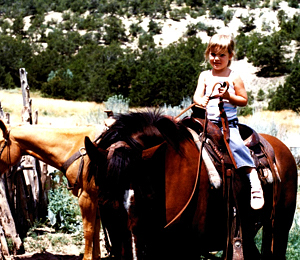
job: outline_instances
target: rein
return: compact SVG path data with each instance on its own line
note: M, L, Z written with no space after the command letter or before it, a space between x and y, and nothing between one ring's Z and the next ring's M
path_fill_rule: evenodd
M229 247L231 240L232 231L233 226L236 228L237 222L236 216L231 220L230 217L230 192L232 191L233 183L233 172L229 168L226 172L224 162L222 163L223 181L224 181L223 188L223 196L226 200L227 216L227 237L226 246L224 254L224 259L228 259ZM228 91L229 85L227 81L222 83L218 82L213 86L211 94L209 96L209 100L216 98L220 98L219 107L221 121L223 129L223 137L225 145L234 167L234 169L237 169L237 166L230 148L229 145L230 134L227 116L224 107L223 96L220 94L212 95L216 86L225 87ZM195 143L197 139L197 145L199 148L199 153L197 175L193 191L188 201L181 211L176 215L174 219L169 222L165 227L165 228L169 226L177 219L178 219L185 209L186 209L194 195L197 185L198 185L201 168L202 156L203 143L205 142L207 131L207 113L206 108L202 107L200 108L205 109L205 118L203 128L202 136L197 136L191 132L194 137ZM241 225L238 225L237 235L232 238L233 242L233 255L243 255L242 236L242 232ZM181 112L175 119L179 118L183 114L197 104L193 103L188 107ZM236 211L239 211L237 200L235 192L232 192L234 202ZM235 222L231 227L230 220L233 221ZM238 217L240 215L237 213Z
M168 223L166 224L164 228L167 228L179 218L188 206L194 195L198 184L201 169L202 157L203 144L206 140L207 128L207 121L208 123L207 113L206 109L203 107L200 108L205 109L205 117L203 129L201 137L199 136L189 129L189 130L193 136L196 143L198 147L199 151L196 179L195 184L193 190L189 199L185 205L177 215ZM219 82L217 82L213 87L211 92L209 96L209 99L220 98L221 101L221 97L219 94L212 96L212 94L214 90L217 85L223 86L227 86L227 90L229 86L229 82L224 82L223 84ZM174 118L176 119L186 112L194 106L196 105L196 103L192 103L178 115ZM197 143L200 142L199 146Z
M213 94L215 87L218 85L223 86L225 85L219 82L217 82L213 87L211 92L208 96L210 100L216 98L221 98L221 95L219 94L215 94L217 95L212 96L212 92ZM174 117L176 119L178 118L185 113L194 106L197 104L195 103L193 103L190 105L181 112L181 113ZM227 81L226 83L224 82L226 85L228 90L229 84ZM204 109L206 108L201 106L202 109Z

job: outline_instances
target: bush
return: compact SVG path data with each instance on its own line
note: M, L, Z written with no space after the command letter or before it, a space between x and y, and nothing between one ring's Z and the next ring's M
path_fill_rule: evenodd
M237 112L238 116L243 116L252 115L253 113L253 108L250 106L252 105L254 101L254 97L252 91L247 91L248 100L248 104L244 107L239 107L237 108Z
M244 107L238 107L237 112L238 116L245 116L252 115L253 113L253 108L248 105Z
M160 25L156 22L152 20L150 20L148 27L148 32L149 32L155 35L156 34L161 34L162 26Z
M116 42L121 42L128 41L125 32L125 28L121 20L113 16L107 16L109 17L105 18L104 23L105 34L103 37L105 44L109 45L110 44L115 41Z
M60 230L71 233L75 232L82 229L82 222L80 210L77 199L72 195L70 193L66 188L67 184L67 180L64 176L62 177L63 181L62 183L58 183L59 182L59 176L55 176L53 180L59 184L55 189L49 191L49 195L48 196L49 200L48 209L48 218L51 224L56 230Z
M243 17L240 18L241 20L244 24L244 26L240 28L239 27L239 31L240 31L244 33L250 32L251 31L257 27L254 25L254 18L253 16L249 16L245 18Z
M257 101L264 101L265 97L265 92L261 89L260 88L257 94L257 99L256 97Z
M216 32L214 28L215 27L205 25L204 23L200 22L196 23L198 24L189 24L187 27L188 29L186 34L189 36L193 36L194 35L199 31L203 31L207 32L207 35L210 36L214 35Z
M141 26L140 27L138 23L134 24L136 23L132 23L130 26L129 33L130 31L130 33L133 37L137 37L137 35L143 33L144 31L142 27Z
M245 34L245 33L241 32L236 38L236 51L235 58L236 56L237 60L240 60L246 57L247 51L248 46L249 42Z
M247 57L249 61L253 63L254 66L262 68L257 74L259 76L270 77L283 75L288 72L289 64L288 60L285 58L285 54L287 54L287 50L282 47L289 44L287 40L284 33L279 32L275 32L270 36L263 36L258 33L254 33L249 37L246 38L249 43L247 47Z
M223 6L220 4L214 4L210 9L210 18L217 19L225 20L225 15L223 11Z
M297 203L297 210L295 214L294 221L293 225L289 233L288 246L287 248L286 259L300 259L300 249L299 251L300 245L300 228L299 224L300 222L299 207L299 203Z
M116 95L111 97L105 102L104 102L106 111L107 110L110 110L114 112L115 113L127 113L129 110L129 104L130 100L127 98L125 98L121 95Z
M194 37L190 37L187 41L181 40L176 43L172 44L165 48L158 48L145 50L136 61L136 73L134 78L132 79L128 97L130 97L131 105L136 106L162 106L165 102L173 106L179 104L184 97L190 96L194 93L200 71L204 69L202 65L204 60L203 55L206 45L201 43L201 39Z
M279 86L270 101L268 107L268 109L275 111L278 110L291 109L299 114L300 110L300 62L299 64L300 58L300 53L298 53L295 58L292 66L292 70L291 74L287 77L285 82L283 86L281 85Z

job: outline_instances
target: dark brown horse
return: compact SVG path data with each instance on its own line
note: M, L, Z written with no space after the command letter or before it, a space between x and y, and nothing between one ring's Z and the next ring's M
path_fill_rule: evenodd
M226 212L222 196L222 189L216 190L211 188L205 168L202 164L198 172L199 153L195 145L185 127L157 114L145 113L121 115L109 131L104 133L97 148L86 139L86 148L92 162L90 167L95 168L88 172L93 173L102 193L101 198L103 223L107 227L110 234L115 255L117 259L198 259L209 252L224 249L226 244ZM268 135L262 135L273 147L281 180L277 189L275 211L273 211L273 185L264 186L265 205L262 210L255 211L250 208L250 190L249 183L242 171L233 175L233 186L236 191L243 234L244 259L285 259L288 235L293 219L296 204L297 182L297 171L294 159L288 148L276 138ZM261 226L263 227L262 255L258 251L254 242L254 237Z

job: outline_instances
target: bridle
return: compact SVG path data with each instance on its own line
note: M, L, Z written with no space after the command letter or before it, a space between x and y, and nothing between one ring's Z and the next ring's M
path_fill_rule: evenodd
M0 157L1 157L4 150L8 144L9 138L9 133L11 132L7 132L6 136L4 138L4 143L2 147L0 149Z

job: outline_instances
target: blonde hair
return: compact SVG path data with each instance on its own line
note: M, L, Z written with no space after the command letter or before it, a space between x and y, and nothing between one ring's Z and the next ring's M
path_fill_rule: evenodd
M235 45L233 37L230 35L214 34L211 38L205 52L205 59L208 60L209 60L209 54L212 48L216 48L218 53L226 51L228 51L229 55L233 57L234 55L234 49ZM231 63L231 60L229 60L227 66L229 67Z

